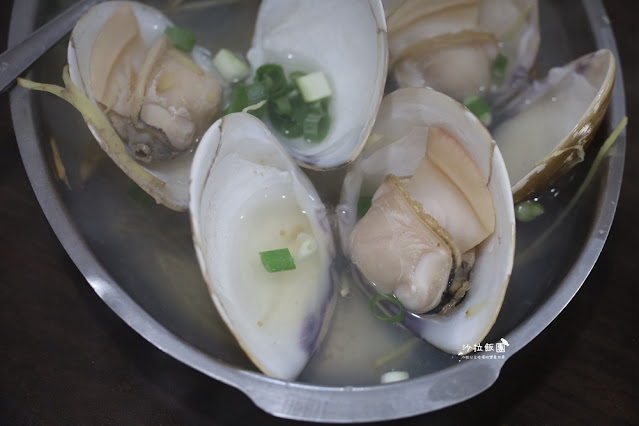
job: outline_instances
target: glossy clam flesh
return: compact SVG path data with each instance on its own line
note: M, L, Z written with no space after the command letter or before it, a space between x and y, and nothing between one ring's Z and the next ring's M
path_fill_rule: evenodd
M234 113L219 119L205 134L197 150L191 171L190 210L194 242L199 263L214 302L223 319L251 360L267 375L292 381L301 372L322 337L332 309L334 299L331 266L334 250L332 235L325 208L310 182L262 122L247 113ZM269 273L260 262L260 252L288 248L295 261L296 269Z
M346 175L338 212L339 228L342 245L368 287L382 293L393 293L411 313L403 322L410 330L439 348L451 353L462 353L485 337L497 317L508 283L514 255L514 212L509 182L503 161L490 134L474 115L452 99L434 90L409 88L396 91L384 97L367 147ZM360 198L372 196L371 208L358 218L357 207Z
M124 143L130 156L145 164L148 171L166 184L163 188L155 188L138 179L116 157L112 156L120 167L161 203L178 210L185 210L187 202L187 178L191 157L189 153L202 135L215 119L220 107L222 89L217 80L194 61L193 57L176 49L163 32L171 23L160 11L136 2L114 1L97 5L84 14L73 30L68 50L69 70L73 83L85 93L92 102L98 105ZM103 148L109 152L102 140L103 136L88 123Z
M586 147L592 139L604 115L611 97L615 77L616 61L611 51L604 49L583 56L562 67L551 69L544 80L533 82L528 89L512 100L500 113L504 118L494 125L493 133L504 157L512 184L515 202L547 187L559 176L584 159Z
M331 128L325 139L318 143L310 143L300 138L294 139L278 136L281 142L301 166L318 170L335 168L350 162L359 154L369 133L382 96L386 79L388 54L385 21L381 0L330 0L322 1L264 0L260 6L252 45L246 56L254 70L266 63L281 64L287 74L293 71L311 72L320 71L325 75L332 89L330 104Z
M539 44L538 6L536 0L445 0L431 1L407 0L398 6L387 8L391 72L399 87L429 87L445 93L460 101L472 95L484 95L501 100L525 83L536 56ZM499 71L495 72L495 64L498 60L503 62Z

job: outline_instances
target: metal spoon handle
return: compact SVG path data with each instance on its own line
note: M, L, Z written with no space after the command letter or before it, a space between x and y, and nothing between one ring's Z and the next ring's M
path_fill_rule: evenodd
M16 80L16 78L69 32L70 32L81 15L92 6L104 0L81 0L70 7L37 30L24 40L15 46L0 54L0 94L10 88Z

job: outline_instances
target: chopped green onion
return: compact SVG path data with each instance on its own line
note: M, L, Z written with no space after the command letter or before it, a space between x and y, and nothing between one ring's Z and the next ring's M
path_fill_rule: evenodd
M249 76L250 70L249 66L239 57L227 49L221 49L215 56L212 61L212 63L225 80L232 82L239 81Z
M257 103L267 99L267 88L262 83L256 82L247 87L247 99L248 105L253 105Z
M195 45L197 38L195 34L185 29L179 27L169 26L165 28L165 33L176 48L189 54L193 49Z
M303 124L303 134L305 139L310 142L317 142L323 140L326 136L330 127L330 117L325 113L319 113L311 112L305 117Z
M292 107L292 115L280 114L277 105L273 102L268 102L268 112L271 123L276 130L283 135L289 138L297 138L303 136L303 118L301 122L297 117L297 116L301 110L303 113L303 108L294 98L290 100Z
M297 94L299 92L297 84L297 79L306 75L306 73L299 71L294 71L289 74L289 79L290 81L288 85L289 95L293 94L293 92Z
M328 115L328 104L329 98L324 98L324 99L308 103L308 107L311 112L320 114L324 115Z
M144 208L148 208L156 204L156 200L152 197L139 186L135 185L127 191L127 195L132 199L139 205Z
M302 96L306 102L312 102L332 96L332 92L329 83L324 75L321 71L317 71L297 78L296 82Z
M264 84L266 87L269 99L273 99L285 95L288 90L287 86L288 86L285 74L283 69L281 66L274 64L266 64L259 67L256 72L255 80Z
M278 114L285 115L290 115L292 111L291 101L290 100L287 96L282 96L273 100L273 101L278 112Z
M504 79L508 62L508 58L502 54L498 54L493 64L492 69L492 73L493 77L499 80L503 80Z
M224 115L236 112L240 112L248 105L247 94L247 84L239 84L234 86L231 92L230 97L230 103L227 107L223 112Z
M372 196L363 196L358 199L357 209L357 213L358 217L362 217L367 213L370 208L372 204Z
M476 95L472 95L464 99L463 104L479 119L487 126L491 124L492 118L491 110L487 100L482 96Z
M400 322L404 319L406 310L401 302L397 299L395 295L391 294L386 294L378 293L371 298L369 305L371 311L375 317L381 320L392 323ZM382 299L391 302L395 304L399 307L399 311L396 315L392 316L388 316L383 313L381 313L375 308L378 302Z
M540 216L544 213L544 209L542 205L538 202L529 200L519 203L515 207L515 212L516 218L520 221L525 222L529 222L535 219Z
M258 104L262 101L266 100L266 87L261 83L254 83L252 84L238 84L233 87L230 96L231 100L229 105L223 112L224 115L245 110L248 107ZM257 117L261 117L266 107L258 107L247 111Z
M259 252L262 264L268 272L277 272L297 269L296 268L295 262L288 248Z
M380 383L385 384L385 383L389 383L401 381L409 379L410 376L409 376L408 372L404 371L390 371L381 375L380 379Z
M300 93L296 90L289 98L291 101L293 108L291 113L290 118L301 126L309 112L309 104L305 103Z
M295 86L296 88L296 83L299 78L305 76L307 73L299 71L294 71L289 74L289 77Z
M230 98L230 103L222 113L226 114L241 111L248 112L260 118L267 111L271 125L278 132L288 138L298 138L303 137L309 143L319 142L327 137L331 124L331 118L328 112L329 108L330 96L325 96L309 102L305 100L296 82L315 74L326 82L322 73L307 74L297 71L290 73L290 83L287 79L282 66L275 64L264 64L258 68L254 77L254 84L237 84L233 87Z

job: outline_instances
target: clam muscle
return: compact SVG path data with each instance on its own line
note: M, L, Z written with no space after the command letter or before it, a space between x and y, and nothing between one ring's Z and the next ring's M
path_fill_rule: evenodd
M394 293L409 311L422 313L429 311L437 307L447 287L451 273L454 269L455 262L459 261L459 249L455 250L451 247L452 239L437 223L432 217L424 213L421 205L413 201L402 183L395 176L389 176L376 193L370 209L358 223L353 231L351 242L352 260L366 278L372 282L379 293Z
M207 131L196 152L191 173L190 207L196 251L201 268L216 307L246 353L265 374L282 379L294 379L304 367L321 338L332 308L333 290L330 268L334 250L331 231L323 204L308 180L262 122L248 113L229 114L218 121ZM269 273L260 261L260 253L287 248L295 261L295 269Z
M461 100L473 95L488 95L493 102L500 102L509 96L524 83L534 62L539 44L539 32L537 0L443 0L431 1L407 0L389 13L388 24L391 71L400 87L430 87Z
M403 321L406 327L439 348L452 353L460 353L483 339L496 319L507 287L514 256L514 210L505 167L495 143L486 129L473 114L449 97L429 89L401 89L386 96L383 100L367 147L350 168L345 179L339 211L340 236L348 254L367 283L380 292L394 294L412 314ZM358 198L373 195L370 209L359 219L355 213Z
M72 33L68 50L69 70L73 83L81 90L100 108L124 143L130 156L145 164L148 171L167 184L162 188L155 188L138 179L116 158L116 163L144 189L160 202L178 210L186 209L188 168L192 157L189 151L215 119L219 109L221 97L221 87L215 78L198 65L190 55L177 50L163 33L170 21L156 9L134 2L114 1L100 4L88 10L76 25ZM107 145L101 140L105 136L89 125L98 142L109 153Z

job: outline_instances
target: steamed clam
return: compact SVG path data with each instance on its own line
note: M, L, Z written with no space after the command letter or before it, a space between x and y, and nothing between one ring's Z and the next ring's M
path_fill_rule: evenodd
M447 96L430 89L407 88L398 90L384 97L367 147L347 172L338 209L342 246L369 287L381 293L393 293L411 314L404 321L404 325L429 342L445 351L457 354L478 343L487 335L499 312L512 269L514 253L514 213L509 181L503 161L490 134L477 118L460 104ZM358 202L372 196L371 205L367 212L357 212Z
M301 372L320 340L330 315L334 299L331 266L334 250L331 230L324 205L310 182L264 124L254 116L244 113L234 113L219 119L205 134L196 152L191 171L190 210L195 248L202 272L218 311L246 353L265 374L278 378L292 380ZM260 261L260 252L288 249L295 262L295 269L269 273Z
M105 134L89 122L89 127L100 144L121 168L157 201L177 210L186 210L188 197L188 173L194 147L198 140L215 119L220 108L222 89L216 78L196 63L192 56L177 49L164 33L170 22L160 11L137 2L111 1L97 5L87 11L77 23L72 33L68 49L69 72L72 81L105 115L126 147L128 154L143 165L146 171L163 182L162 186L150 184L112 153L112 149L104 142Z
M536 57L539 41L538 7L537 0L438 0L434 1L406 0L398 6L387 6L391 72L399 87L429 87L447 94L460 101L470 96L483 95L495 98L506 97L525 82Z
M381 0L328 0L322 1L266 0L261 3L252 45L246 56L254 70L263 64L274 63L281 65L287 74L294 71L311 72L321 71L332 88L330 104L331 128L325 139L318 143L309 143L302 138L290 139L280 135L277 137L301 166L318 170L335 168L353 161L362 149L368 135L381 99L386 79L388 54L385 21Z
M495 123L493 133L503 155L513 187L514 199L518 201L548 186L559 176L584 159L586 147L592 139L601 122L610 100L615 78L616 61L611 51L604 49L583 56L562 67L551 69L544 80L533 82L530 87L504 106L501 114L504 118Z

